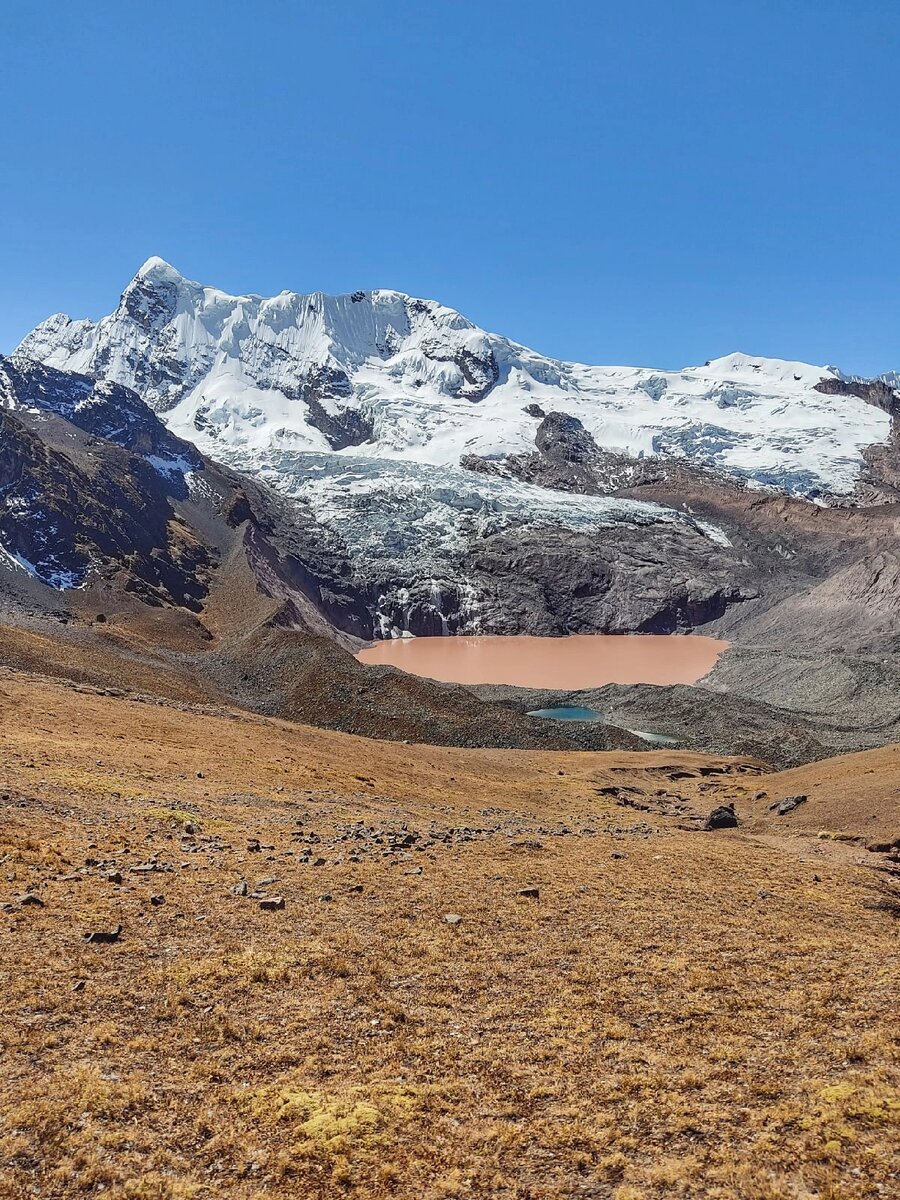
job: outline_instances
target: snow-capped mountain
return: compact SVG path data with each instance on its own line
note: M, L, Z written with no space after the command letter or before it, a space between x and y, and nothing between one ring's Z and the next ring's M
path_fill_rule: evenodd
M132 280L113 313L97 322L52 316L22 341L16 360L75 373L67 421L101 420L100 436L115 439L116 396L126 429L145 400L173 435L279 491L298 528L330 549L336 579L352 593L350 624L343 620L344 602L331 606L337 626L354 635L398 636L402 633L620 631L692 629L755 597L776 578L788 588L815 568L804 539L742 514L743 486L775 489L822 504L844 497L865 504L893 503L900 488L892 424L900 403L891 381L854 381L833 368L736 354L681 371L589 366L555 361L478 327L450 308L393 291L235 297L187 280L161 259L150 259ZM133 448L160 471L157 452L136 443ZM265 570L294 577L297 568L277 568L265 553ZM297 579L311 575L306 557Z
M23 340L19 352L46 364L134 387L172 430L211 456L252 471L277 458L310 452L456 467L465 456L499 458L531 451L540 419L551 410L578 418L600 448L633 458L673 456L738 479L808 497L852 492L864 467L863 449L889 438L890 415L858 394L825 394L844 389L843 377L835 369L737 354L675 372L622 367L596 367L553 360L484 330L437 302L381 290L333 296L284 292L275 297L232 296L187 280L161 259L151 258L128 285L115 312L97 322L53 315Z

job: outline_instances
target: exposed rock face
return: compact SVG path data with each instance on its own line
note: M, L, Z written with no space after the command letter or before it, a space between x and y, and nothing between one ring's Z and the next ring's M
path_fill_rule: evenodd
M870 447L865 451L866 470L857 486L855 498L860 504L894 504L900 501L900 421L895 420L892 435L885 444Z
M318 397L310 390L306 390L304 394L305 402L309 410L308 422L321 432L333 450L340 451L352 446L358 446L372 439L373 433L373 423L364 413L352 410L332 414L327 411Z
M851 501L861 505L878 505L898 502L900 498L900 376L895 374L873 379L825 377L815 388L823 394L858 398L891 416L891 428L888 436L864 449L863 456L865 467L858 481Z
M194 446L174 436L163 423L133 391L118 384L52 369L21 356L0 359L0 408L15 410L39 410L59 416L86 433L111 442L147 459L159 470L171 475L199 465L202 458Z
M427 354L434 362L454 364L459 370L461 381L453 385L451 393L454 397L464 399L476 403L485 398L499 380L500 372L494 353L490 348L480 352L464 348L460 349L454 354L445 354L439 343L428 343Z
M259 589L280 604L272 620L277 625L295 629L306 629L319 635L335 637L337 631L361 640L371 639L373 632L371 612L349 576L349 566L314 523L299 528L304 532L299 536L295 525L298 515L296 510L283 516L279 529L262 529L255 517L245 524L243 536L243 549Z
M8 411L0 411L0 556L15 569L23 570L54 589L82 587L91 572L125 571L122 588L149 604L169 603L196 610L206 592L211 553L176 516L163 476L139 457L96 439L77 441L50 418L41 423L39 433ZM58 444L51 445L47 436L55 432Z
M820 582L786 597L764 613L754 617L747 631L758 645L777 645L783 642L786 630L790 630L791 647L795 650L843 650L848 647L877 655L882 650L900 648L900 556L891 548L861 555L846 566L836 569ZM900 537L900 515L892 524Z
M610 495L656 484L686 481L722 488L744 489L743 480L715 474L689 460L659 457L637 458L599 449L595 439L578 418L562 412L539 413L543 419L535 432L535 451L501 458L465 454L460 462L464 469L502 479L515 479L550 489L586 495Z
M313 364L308 370L303 384L296 389L284 384L281 389L289 397L303 402L308 410L307 423L321 433L332 450L339 451L371 441L374 433L373 421L364 410L346 406L346 401L353 396L353 386L347 373L334 366Z
M573 496L461 471L343 457L309 456L302 472L293 469L293 460L271 459L271 471L287 495L302 502L344 547L356 591L365 597L377 635L529 632L550 634L584 631L687 628L721 614L725 607L756 594L746 566L717 527L667 507L608 497Z
M563 413L550 413L544 418L536 433L535 442L538 453L548 460L574 466L582 465L594 461L599 453L595 439L585 431L583 424L579 419Z
M175 438L134 392L121 386L47 368L20 358L0 360L0 549L7 563L58 590L83 586L89 576L124 571L123 588L150 604L168 603L197 609L205 592L212 561L209 549L176 514L173 501L187 494L185 472L200 468L203 460L194 447Z
M20 358L15 361L0 359L0 568L62 591L113 581L119 593L146 603L200 610L221 557L240 547L260 592L273 600L283 624L364 638L372 634L371 614L350 581L351 572L339 539L318 524L307 507L204 460L194 447L174 437L135 393L121 386L47 368Z
M852 379L829 377L823 379L815 386L815 390L827 395L854 396L888 413L893 417L900 416L900 389L883 379Z
M656 528L651 532L615 525L598 537L573 531L517 530L491 536L479 546L473 560L473 577L483 598L479 617L484 632L511 633L641 632L664 633L688 630L722 616L728 606L756 596L747 571L733 553L686 527Z

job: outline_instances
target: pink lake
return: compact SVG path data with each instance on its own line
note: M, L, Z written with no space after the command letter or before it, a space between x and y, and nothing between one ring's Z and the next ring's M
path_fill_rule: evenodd
M357 653L358 661L372 665L388 665L415 675L445 682L465 684L504 684L544 690L580 690L610 683L693 684L709 672L729 644L725 641L705 636L645 635L574 635L558 638L518 635L510 636L438 637L403 638L379 641Z

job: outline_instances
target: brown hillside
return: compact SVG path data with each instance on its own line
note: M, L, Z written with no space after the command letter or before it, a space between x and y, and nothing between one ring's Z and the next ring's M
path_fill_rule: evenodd
M171 705L140 703L7 672L1 676L0 972L5 997L0 1026L0 1195L155 1200L298 1197L449 1197L770 1200L866 1200L899 1195L900 1107L898 1056L897 887L885 858L833 842L742 831L694 832L690 814L730 801L754 822L753 795L788 777L762 777L753 762L680 753L570 753L479 751L379 743L236 712L210 715ZM818 847L814 864L796 853L794 841ZM831 766L859 778L855 757ZM887 787L890 755L872 779ZM887 813L897 815L896 800L878 791Z

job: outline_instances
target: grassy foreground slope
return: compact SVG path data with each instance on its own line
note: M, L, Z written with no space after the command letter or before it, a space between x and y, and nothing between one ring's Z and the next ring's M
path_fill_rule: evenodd
M198 1197L447 1197L771 1200L894 1200L900 1193L900 969L892 878L861 845L807 836L798 809L785 830L766 819L767 800L822 778L836 796L839 774L865 800L866 754L811 767L816 776L762 777L754 763L675 752L589 754L458 750L375 742L238 713L209 714L180 705L139 703L8 671L0 673L0 1054L0 1195L158 1200ZM879 829L900 823L893 752L881 751L876 774ZM749 821L739 831L693 831L689 816L728 801Z

